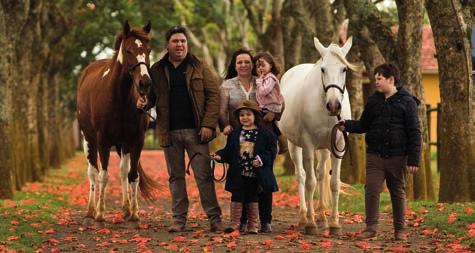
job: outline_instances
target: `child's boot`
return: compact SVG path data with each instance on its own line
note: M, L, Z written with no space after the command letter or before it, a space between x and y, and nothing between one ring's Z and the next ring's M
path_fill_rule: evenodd
M231 202L230 212L230 216L231 222L230 227L225 229L224 232L226 233L230 233L240 228L240 220L242 212L243 207L243 203L237 202Z
M251 203L247 203L247 218L248 216L247 232L250 234L257 234L258 232L258 218L259 214L258 203L256 202L249 202Z

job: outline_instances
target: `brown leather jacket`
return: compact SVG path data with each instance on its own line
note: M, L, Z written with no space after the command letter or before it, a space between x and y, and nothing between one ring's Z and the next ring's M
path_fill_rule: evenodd
M186 72L186 81L188 92L192 100L193 110L196 126L203 127L207 127L215 130L218 122L219 114L219 91L218 87L219 81L207 64L191 54L188 54L188 64ZM151 96L149 105L156 105L157 116L156 119L156 127L161 147L169 146L169 122L170 118L169 111L169 93L170 89L168 69L165 60L168 59L168 53L160 60L151 66L151 76L153 83L153 91Z

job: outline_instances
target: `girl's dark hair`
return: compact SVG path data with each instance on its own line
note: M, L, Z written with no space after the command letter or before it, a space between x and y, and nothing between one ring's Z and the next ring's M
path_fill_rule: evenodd
M391 63L387 63L377 66L374 70L374 75L380 74L386 78L393 77L395 86L398 87L400 86L400 72L397 66Z
M226 80L237 76L237 72L235 68L236 64L236 60L238 55L245 54L249 55L252 63L253 56L251 50L243 47L238 49L233 53L230 61L226 71L224 79ZM253 64L252 71L252 75L257 75L255 68L255 67Z
M254 121L255 125L258 127L260 127L263 119L261 114L257 113L253 110L249 109L246 108L246 109L251 111L254 115L255 120ZM242 128L242 125L239 119L239 113L237 113L235 117L240 128L241 126ZM241 109L242 110L245 108Z
M256 67L257 69L258 65L258 60L262 58L263 59L271 65L271 72L276 76L278 76L280 72L279 67L277 66L273 57L270 53L266 51L267 52L261 52L257 54L254 58L254 64Z

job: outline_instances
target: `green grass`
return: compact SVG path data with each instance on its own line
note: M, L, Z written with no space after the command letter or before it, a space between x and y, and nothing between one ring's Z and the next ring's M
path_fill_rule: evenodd
M55 192L48 193L47 185L55 185L59 184L68 185L76 184L85 178L86 170L79 172L79 176L68 176L69 168L63 167L60 169L49 169L45 184L37 185L38 190L26 189L26 191L15 193L13 200L0 200L0 245L5 245L8 249L19 250L23 252L35 252L35 247L39 247L50 238L54 238L55 234L47 234L46 231L52 227L51 224L57 224L59 215L63 213L64 208L69 208L71 204L67 203L68 195ZM19 238L12 240L11 236L15 236ZM17 225L11 224L17 222Z
M422 225L424 228L431 229L437 228L438 230L436 234L441 235L451 234L458 238L466 236L468 230L467 226L475 222L475 213L466 212L464 208L470 208L475 209L475 203L467 203L439 204L434 202L424 201L415 201L409 203L410 208L419 215L422 215L420 210L427 210L427 212L424 216L424 221ZM473 243L475 244L475 237L470 238L465 238L462 240L462 244L469 245ZM448 223L449 214L456 213L456 219L452 223Z
M49 224L55 224L58 220L56 216L62 208L69 205L65 200L67 196L63 195L63 200L59 200L58 195L54 194L38 193L27 193L19 192L13 197L17 207L11 208L5 208L5 201L1 201L0 216L0 243L5 244L8 248L17 250L21 249L27 252L34 252L33 246L40 246L46 240L48 235L43 235L38 231L45 231ZM11 236L17 236L18 240L7 240ZM24 202L23 201L35 199L34 203ZM11 225L11 221L18 222L18 225ZM32 225L37 223L37 226Z

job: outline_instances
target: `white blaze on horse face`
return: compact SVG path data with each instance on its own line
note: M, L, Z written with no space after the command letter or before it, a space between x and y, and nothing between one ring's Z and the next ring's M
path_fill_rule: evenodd
M142 64L138 66L140 66L140 72L141 76L146 76L150 78L150 76L148 72L148 70L145 65ZM143 54L137 56L137 61L140 62L144 62L145 64L146 57L145 53L141 53Z
M136 39L135 42L136 43L138 48L142 47L143 43L138 39Z
M117 61L122 64L123 62L123 58L122 49L123 43L121 43L118 54Z
M104 73L102 77L104 77L110 72L110 68L108 68Z

